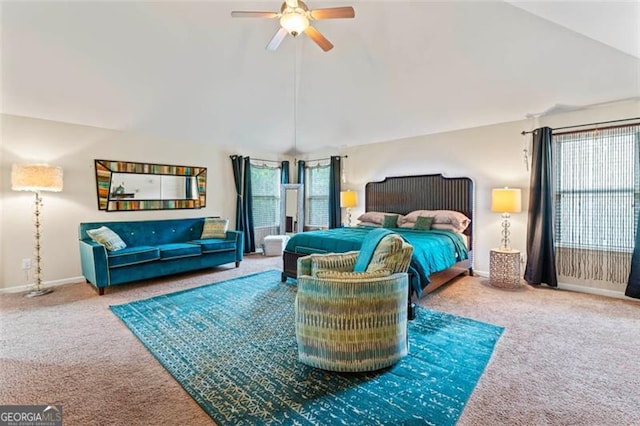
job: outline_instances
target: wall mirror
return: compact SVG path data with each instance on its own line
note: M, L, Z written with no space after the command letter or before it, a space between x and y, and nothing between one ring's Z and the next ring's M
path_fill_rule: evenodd
M95 160L96 181L99 210L115 211L178 209L193 209L206 207L206 168L183 166L128 162L107 160Z
M292 232L296 233L303 232L304 222L304 201L303 184L281 184L280 209L280 234L284 235L288 232L287 227L287 217L290 218Z

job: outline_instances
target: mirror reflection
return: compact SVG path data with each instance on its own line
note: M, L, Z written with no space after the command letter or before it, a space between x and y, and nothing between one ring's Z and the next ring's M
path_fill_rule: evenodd
M164 200L196 200L198 195L196 176L178 176L123 173L113 173L112 176L109 194L110 199Z
M304 219L304 202L303 185L299 184L281 184L280 212L281 216L280 225L280 234L297 233L303 231Z

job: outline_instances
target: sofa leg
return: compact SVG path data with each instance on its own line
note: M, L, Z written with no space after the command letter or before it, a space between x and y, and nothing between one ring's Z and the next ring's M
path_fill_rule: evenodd
M105 291L105 288L104 287L100 287L99 289L98 287L98 295L100 296L104 295Z
M235 262L235 266L237 269L240 265L240 262L238 261Z

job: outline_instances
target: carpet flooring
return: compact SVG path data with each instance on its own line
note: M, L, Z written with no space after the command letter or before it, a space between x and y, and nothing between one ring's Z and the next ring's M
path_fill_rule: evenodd
M111 307L113 311L214 420L224 425L284 424L293 425L375 425L398 424L454 425L483 371L503 328L419 307L415 320L408 325L410 354L391 368L364 374L333 373L312 368L298 362L294 325L295 285L280 283L280 271L272 270L210 285Z
M429 308L505 327L492 357L458 421L458 426L525 425L640 426L637 397L640 393L640 302L544 288L523 287L515 292L490 287L482 277L463 277L422 298L420 304ZM57 287L53 293L39 298L26 298L20 293L0 293L0 404L62 404L65 425L213 425L213 420L173 378L109 309L109 305L116 305L281 267L282 258L250 255L235 269L233 265L114 287L99 297L89 285L80 283Z

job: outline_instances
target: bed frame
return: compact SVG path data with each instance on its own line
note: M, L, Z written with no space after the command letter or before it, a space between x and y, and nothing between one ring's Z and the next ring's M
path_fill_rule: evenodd
M431 292L459 275L467 273L473 275L472 229L473 225L474 186L472 180L466 177L450 178L445 177L440 174L397 177L389 177L379 182L370 182L365 185L365 211L391 212L405 215L414 210L457 210L472 219L471 225L463 232L468 237L469 249L469 259L456 263L451 268L429 275L430 283L423 290L423 294ZM283 266L282 281L288 277L296 278L297 272L297 259L306 255L289 252L285 250L283 254Z

